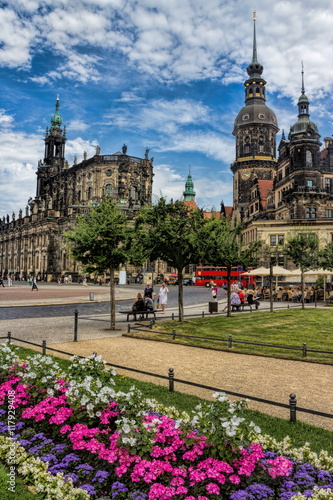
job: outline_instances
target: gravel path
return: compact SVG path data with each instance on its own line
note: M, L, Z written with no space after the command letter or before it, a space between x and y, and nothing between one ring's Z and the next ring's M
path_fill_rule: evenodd
M94 352L102 355L105 360L111 363L167 376L169 367L174 368L176 378L235 392L287 404L291 393L296 393L299 407L311 409L332 414L332 394L333 366L230 353L124 337L103 338L105 339L84 340L77 343L52 344L53 348L88 356ZM250 402L249 408L289 420L289 410L265 404ZM298 420L333 431L333 420L298 412ZM175 382L175 390L209 399L213 391L193 387ZM123 373L133 378L166 386L168 381L118 369L116 373Z

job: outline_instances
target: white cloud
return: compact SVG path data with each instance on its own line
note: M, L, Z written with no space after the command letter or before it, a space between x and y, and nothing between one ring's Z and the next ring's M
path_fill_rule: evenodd
M36 28L30 23L21 19L16 13L8 8L9 9L0 9L0 65L13 68L14 67L26 67L30 65L31 56L30 51L31 45L36 34Z
M234 140L229 137L224 137L223 135L212 132L193 131L175 135L167 140L160 144L157 143L154 147L157 151L166 151L189 152L196 151L204 154L209 157L228 163L233 162L235 155L235 145Z
M0 136L1 165L0 166L0 190L1 194L0 201L0 216L13 211L17 212L20 208L24 208L30 196L34 197L36 190L36 176L35 174L38 160L43 156L43 144L38 135L29 135L22 133L2 130Z

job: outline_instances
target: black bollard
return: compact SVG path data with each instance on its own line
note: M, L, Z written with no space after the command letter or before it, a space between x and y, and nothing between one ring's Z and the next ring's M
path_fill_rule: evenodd
M46 340L43 340L42 343L42 354L45 355L46 355Z
M290 421L291 423L295 423L296 421L296 407L297 403L296 396L293 392L292 394L290 394L289 404L290 406Z
M131 331L131 326L132 325L128 324L128 333L132 332Z
M302 352L302 357L306 357L307 355L307 344L305 343L303 343Z
M9 331L7 335L7 339L8 343L11 343L11 332Z
M174 370L173 368L169 368L168 372L169 382L169 390L170 392L174 392Z
M78 310L75 310L74 317L74 342L77 342L78 324Z
M232 348L232 334L229 334L228 341L228 348Z
M175 340L176 336L176 331L174 328L172 331L172 339Z

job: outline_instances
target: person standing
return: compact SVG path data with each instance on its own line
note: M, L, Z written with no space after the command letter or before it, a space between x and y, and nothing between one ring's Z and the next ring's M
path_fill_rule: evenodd
M8 281L7 279L8 283L8 287L11 287L12 285L12 279L10 275L8 275Z
M214 300L217 300L218 294L218 288L215 282L214 285L212 288L212 296Z
M169 290L164 282L159 290L158 297L159 303L161 304L162 314L163 312L164 314L167 303L167 295L169 291Z
M0 285L2 285L2 287L5 287L3 281L3 277L0 276Z
M34 276L32 279L32 290L31 288L32 292L35 288L38 292L37 282L36 284L36 279Z
M153 289L150 284L151 283L147 283L145 288L144 291L144 298L150 298L150 299L154 300L155 294Z

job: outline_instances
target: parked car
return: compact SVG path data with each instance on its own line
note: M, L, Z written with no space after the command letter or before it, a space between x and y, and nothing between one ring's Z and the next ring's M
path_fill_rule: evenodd
M183 283L184 286L190 286L194 285L193 280L192 278L184 278Z

